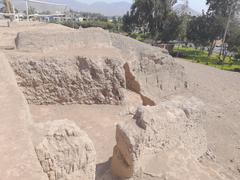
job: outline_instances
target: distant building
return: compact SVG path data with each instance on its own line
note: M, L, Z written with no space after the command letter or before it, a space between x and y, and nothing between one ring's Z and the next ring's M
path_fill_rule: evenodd
M223 40L221 39L219 40L215 40L216 47L219 47L223 45Z
M78 17L77 20L79 22L87 21L87 18L85 17Z
M25 17L26 16L22 13L18 13L16 14L15 15L15 19L14 17L15 21L23 21L23 20Z

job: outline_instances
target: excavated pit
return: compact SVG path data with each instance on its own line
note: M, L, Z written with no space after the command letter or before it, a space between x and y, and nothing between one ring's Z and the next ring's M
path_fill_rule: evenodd
M93 142L97 153L97 170L96 174L100 174L106 170L105 166L112 154L113 147L115 146L115 132L116 124L121 122L140 105L147 106L155 106L161 97L180 92L184 87L185 78L183 75L183 68L175 63L174 61L164 50L147 45L123 36L109 33L99 29L90 29L86 30L74 31L70 30L53 31L47 35L45 30L19 33L15 41L16 49L7 54L10 63L16 75L17 83L29 104L30 110L34 123L43 123L63 119L68 119L74 122L89 135ZM169 81L171 81L171 85L167 86ZM164 88L160 87L164 84ZM153 90L152 94L149 90Z
M14 70L17 78L18 85L22 90L29 104L47 105L50 104L105 104L120 105L127 101L128 101L125 97L123 89L129 90L139 95L142 101L142 105L147 106L155 106L156 102L142 93L142 88L140 83L132 73L128 63L123 64L122 60L116 58L100 56L92 57L82 55L64 56L59 55L53 56L40 56L32 55L28 56L18 55L12 55L10 63ZM160 87L159 93L162 89Z
M6 57L1 56L3 63L1 63L1 110L2 114L1 123L1 155L1 178L6 180L13 179L25 180L40 179L46 180L36 156L32 142L34 138L31 134L32 128L31 123L37 124L58 119L68 119L75 122L81 129L87 132L97 150L97 165L96 180L103 180L100 177L103 171L110 167L110 163L105 163L112 154L112 148L115 144L115 124L123 121L126 114L134 114L134 108L141 104L144 97L140 98L139 92L158 105L159 99L178 94L183 95L181 91L187 88L190 93L204 101L207 110L206 125L208 145L209 150L204 157L199 158L206 166L210 165L208 160L217 162L217 166L222 166L230 173L234 173L235 179L239 179L239 103L239 78L238 74L222 71L205 66L177 59L178 64L163 50L144 44L123 36L98 29L89 29L73 30L60 25L31 22L12 23L10 28L0 27L0 51L4 53ZM133 103L115 103L125 98L115 98L99 98L106 103L96 105L94 99L90 98L92 102L82 98L82 103L69 101L65 94L72 94L68 91L60 91L64 89L60 82L68 82L66 74L76 77L75 69L67 68L76 62L72 56L88 57L96 54L100 54L113 60L120 60L122 70L121 77L126 80L121 86L126 99L130 102L137 100ZM159 172L153 165L162 162L176 173L175 168L179 169L185 168L182 154L178 152L170 152L172 159L172 164L168 164L168 159L161 159L152 158L146 166L147 174L143 179L149 179L149 172L154 169L153 175ZM17 87L13 73L5 66L4 59L9 60L15 72L17 82L25 97L30 99L28 105ZM100 91L101 83L97 84L96 88L106 97L109 92L116 92L117 86L113 91L108 87L113 87L114 81L108 81L110 86L105 86L105 91ZM96 80L99 76L94 71L93 63L85 73L86 76ZM87 79L88 86L83 89L87 90L96 90L92 84L94 80ZM112 71L112 66L108 65L102 60L110 73L105 72L112 77L118 78ZM59 89L53 88L48 92L44 90L40 92L41 87L48 87L50 85ZM196 164L187 164L191 169L191 175ZM183 66L184 66L189 80L185 80ZM47 74L58 74L54 78L47 76L43 78ZM128 74L123 66L127 63L129 70ZM66 89L72 87L72 83L66 83ZM189 119L189 112L184 110L185 115ZM118 178L104 178L104 180L115 180ZM152 103L147 100L143 101L148 105ZM181 165L176 166L176 158ZM131 82L138 88L131 87ZM31 117L29 115L28 106L30 107ZM108 105L112 102L119 105ZM145 127L144 124L138 123L141 127ZM35 97L34 103L30 98ZM48 103L41 103L45 99ZM155 175L151 178L159 179ZM189 171L181 174L187 175ZM220 173L225 175L225 170ZM39 75L35 75L39 69ZM50 65L47 69L45 64ZM37 69L36 65L42 67ZM126 88L131 90L125 92ZM187 179L179 176L177 178ZM204 172L209 171L208 167ZM98 65L98 61L93 61Z
M116 60L108 58L101 61L105 66L110 68L101 70L99 64L95 63L100 59L95 60L80 56L62 56L52 57L31 55L26 57L15 55L10 59L10 63L16 75L18 84L27 99L33 119L36 123L40 123L62 119L68 119L73 121L87 133L93 141L97 152L97 163L105 163L111 157L113 148L115 144L115 124L121 122L124 118L120 113L126 111L125 104L130 100L126 99L125 95L126 90L131 90L135 95L140 97L142 106L154 106L155 102L149 98L141 94L141 88L139 82L137 82L129 67L128 63L123 64ZM91 96L83 101L81 97L69 95L86 84L92 83L92 81L101 82L102 77L112 78L109 82L105 80L105 85L96 85L97 88L103 88L98 92L102 92L101 96L108 97L109 88L113 92L115 97L110 100L109 98L102 98L109 101L99 101L99 94L93 93L95 97ZM80 78L74 78L79 71L83 76L81 82ZM89 91L90 87L83 89ZM103 145L108 143L108 146Z

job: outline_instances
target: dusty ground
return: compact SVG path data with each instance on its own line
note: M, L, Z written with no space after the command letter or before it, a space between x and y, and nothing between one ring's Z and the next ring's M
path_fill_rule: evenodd
M115 144L115 124L120 121L121 121L120 114L122 110L122 106L104 105L65 105L67 106L61 105L51 105L47 106L43 105L40 106L36 105L31 105L30 107L33 119L37 122L42 122L52 120L64 119L68 119L74 121L81 129L85 130L90 137L94 142L97 153L97 159L98 163L106 162L112 154L113 147Z
M193 63L183 60L179 59L176 61L184 66L190 82L190 89L191 93L203 100L206 105L206 110L207 114L206 118L206 125L208 144L209 149L213 151L213 152L216 157L216 161L220 163L223 166L237 174L240 177L240 109L240 74L226 71L222 71L208 66Z
M189 86L190 92L187 92L187 94L193 95L203 100L206 105L207 116L206 122L206 126L208 142L208 147L216 157L214 160L218 162L227 169L240 177L240 114L240 74L220 70L210 67L204 65L196 64L183 60L177 58L177 62L183 65L189 78ZM122 120L121 113L125 110L120 106L92 105L93 106L81 105L76 105L64 106L60 105L42 106L30 105L33 118L36 122L66 118L75 121L80 127L86 131L94 142L98 155L98 163L105 163L112 154L112 149L115 144L115 124Z

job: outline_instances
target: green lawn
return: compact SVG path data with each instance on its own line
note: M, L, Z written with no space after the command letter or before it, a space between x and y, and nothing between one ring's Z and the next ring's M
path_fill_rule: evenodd
M212 56L208 57L208 53L205 51L203 51L197 50L193 48L189 48L175 47L174 50L174 55L190 60L194 62L203 64L211 66L219 69L231 71L235 71L240 72L240 61L235 61L233 60L229 57L227 57L223 63L219 61L219 57L218 54L213 54Z

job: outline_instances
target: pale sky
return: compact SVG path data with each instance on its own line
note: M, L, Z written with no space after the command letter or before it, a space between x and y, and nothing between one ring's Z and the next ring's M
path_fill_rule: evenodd
M204 9L206 11L208 8L206 4L206 0L189 0L189 6L195 10L199 12L203 11L201 10Z
M202 10L203 8L206 12L207 9L207 6L204 4L206 4L206 0L189 0L189 3L190 7L199 12L203 11ZM102 1L110 3L113 2L126 1L131 3L134 0L77 0L85 3L89 3L87 4L92 3L98 1ZM181 0L177 0L179 1Z

